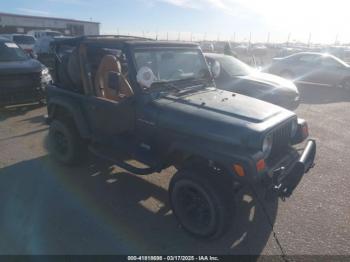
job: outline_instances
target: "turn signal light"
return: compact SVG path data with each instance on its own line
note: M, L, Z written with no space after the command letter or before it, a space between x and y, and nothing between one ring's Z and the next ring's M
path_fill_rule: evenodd
M264 170L266 166L265 160L263 159L262 159L258 161L256 165L257 171L260 172Z
M234 167L234 169L237 175L241 177L244 177L245 175L245 174L244 170L242 166L238 164L235 164Z
M308 126L306 122L302 127L302 132L303 138L307 138L309 135Z

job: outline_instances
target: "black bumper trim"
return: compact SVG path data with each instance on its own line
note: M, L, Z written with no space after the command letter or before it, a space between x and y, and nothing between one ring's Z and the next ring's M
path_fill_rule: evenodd
M276 194L283 199L291 196L295 188L297 187L305 173L306 173L314 166L314 162L316 154L316 141L309 139L306 146L298 161L292 167L289 172L286 172L284 166L274 171L272 179L273 182L267 193L270 194Z

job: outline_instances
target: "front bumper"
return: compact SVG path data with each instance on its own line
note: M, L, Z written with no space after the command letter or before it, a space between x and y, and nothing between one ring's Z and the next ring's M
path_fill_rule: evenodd
M273 170L269 175L269 181L267 191L267 198L272 198L270 197L276 196L280 197L284 199L291 196L294 190L298 185L305 174L314 166L314 162L316 154L316 144L315 140L309 139L302 153L298 156L297 160L288 166L281 164L273 169Z

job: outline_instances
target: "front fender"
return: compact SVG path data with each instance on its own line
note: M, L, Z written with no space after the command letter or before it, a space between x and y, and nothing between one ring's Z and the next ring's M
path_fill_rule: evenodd
M171 144L166 155L169 156L176 152L180 152L188 157L194 156L202 158L216 163L223 168L235 179L248 182L248 181L252 182L257 177L256 164L255 154L251 151L239 149L229 148L227 146L210 144L210 142L200 143L202 142L188 141L178 141ZM246 175L245 177L239 177L235 172L233 168L233 164L240 164L244 168Z

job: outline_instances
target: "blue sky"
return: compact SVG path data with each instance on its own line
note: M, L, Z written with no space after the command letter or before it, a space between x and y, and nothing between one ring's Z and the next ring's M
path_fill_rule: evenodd
M1 0L0 5L0 11L6 12L90 20L101 22L101 33L142 34L154 34L158 31L159 35L165 35L168 31L170 37L177 37L181 31L181 38L189 38L192 32L195 38L203 38L205 34L207 39L212 38L228 39L247 40L251 32L253 41L266 41L268 32L270 32L272 41L285 41L290 32L292 39L306 41L311 31L314 42L334 42L337 33L340 40L348 41L350 33L346 21L349 5L347 1L337 0L326 0L322 1L314 0L293 0L288 1L278 0L138 0L44 0L37 1L19 0Z

